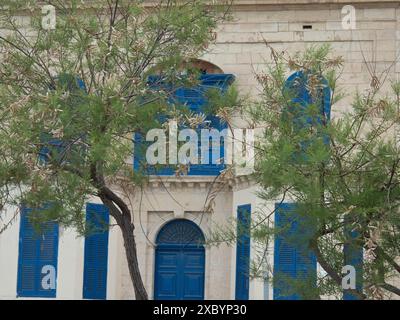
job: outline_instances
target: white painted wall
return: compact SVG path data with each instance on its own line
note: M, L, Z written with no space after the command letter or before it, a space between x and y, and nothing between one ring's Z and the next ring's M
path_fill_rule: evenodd
M274 207L274 203L266 204L264 201L257 197L257 193L260 188L247 183L243 186L239 186L239 188L234 190L233 195L233 207L234 209L233 214L236 218L237 212L237 207L246 204L250 204L252 211L252 220L262 212L264 214L272 211ZM272 286L267 284L268 290L268 294L264 294L264 280L259 278L254 278L250 280L249 295L249 299L254 300L263 300L268 298L271 299L272 295ZM273 261L273 241L269 246L266 257L271 265ZM251 241L251 247L250 254L251 260L255 260L255 244L252 238ZM231 274L231 281L235 282L236 271L233 267ZM236 265L236 252L235 250L231 257L233 265ZM233 287L231 291L231 298L233 299L235 295L235 288Z
M17 290L17 279L18 259L19 237L19 215L16 215L15 221L4 232L0 233L0 299L12 299L16 298ZM10 221L14 215L17 208L13 207L7 207L1 214L4 222Z

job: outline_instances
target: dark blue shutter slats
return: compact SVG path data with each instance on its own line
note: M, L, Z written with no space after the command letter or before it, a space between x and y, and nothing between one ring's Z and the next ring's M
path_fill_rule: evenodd
M85 237L84 262L83 296L84 299L106 299L107 283L108 250L108 235L109 213L108 208L101 204L88 203L86 207L86 223L89 233L89 235Z
M326 79L321 78L319 83L320 87L314 96L311 95L308 89L309 85L309 77L307 73L303 71L299 71L294 73L286 80L284 88L284 93L288 95L292 102L284 112L283 116L291 119L293 125L293 129L297 131L314 126L320 128L327 124L330 120L331 112L331 92ZM308 146L313 143L313 137L309 140L301 142L302 151L296 152L294 155L295 160L300 161L308 159L306 155ZM311 115L310 112L310 104L317 104L319 113ZM326 133L322 133L323 141L329 146L329 138ZM322 137L319 133L315 138Z
M44 165L48 163L50 156L54 161L61 162L65 160L66 148L70 145L70 141L63 141L59 139L55 138L49 133L42 133L40 136L40 142L42 146L39 151L39 161ZM77 92L79 90L86 94L87 94L87 89L85 84L83 80L77 76L74 76L70 74L63 73L54 79L59 87L69 91L71 93ZM75 98L72 98L72 102L76 103L80 103L79 97ZM55 87L51 86L50 89L55 91ZM71 107L75 107L72 104Z
M312 225L305 222L304 217L300 217L296 212L296 204L290 203L276 204L275 219L275 227L276 231L274 247L274 300L297 300L302 299L301 293L297 291L300 286L307 286L316 287L316 257L308 248L308 240L312 229Z
M43 288L42 284L42 280L46 273L42 274L43 267L48 266L52 266L57 274L58 243L59 233L57 223L51 222L43 223L40 229L40 232L36 232L29 220L29 216L33 209L23 207L21 210L21 221L20 226L19 249L17 291L17 296L22 297L44 297L51 298L56 297L56 288Z
M207 99L205 92L209 89L218 89L225 92L234 79L233 75L227 74L202 74L199 79L200 84L192 88L186 88L182 87L176 88L171 99L172 104L174 101L187 106L189 110L195 113L204 113L204 109L207 104ZM222 163L212 163L213 146L210 144L209 154L210 164L201 164L201 149L200 147L201 143L200 126L198 129L199 153L199 164L194 164L189 166L188 175L208 175L213 176L218 175L226 166ZM137 171L145 160L145 148L138 146L144 144L144 146L149 145L140 134L136 133L134 138L136 151L134 157L134 169ZM166 165L157 167L146 168L147 174L168 175L173 175L175 171L175 167ZM227 124L222 122L217 116L207 116L206 120L209 124L208 128L213 128L219 130L227 129ZM157 76L149 77L149 84L155 88L158 89L164 85ZM224 143L224 139L221 139L219 154L219 158L223 159L225 150Z
M251 205L249 204L238 206L237 211L237 237L236 260L236 276L235 299L238 300L249 300L249 295L250 251L250 238L251 216Z
M317 97L312 97L308 89L309 85L309 78L306 72L302 71L299 71L294 73L285 81L284 92L292 99L292 103L287 110L293 114L294 125L300 129L315 123L315 119L320 124L323 116L329 122L331 114L331 92L326 79L322 78L320 80L320 88L317 93ZM307 114L309 105L314 103L318 104L320 115L313 119Z

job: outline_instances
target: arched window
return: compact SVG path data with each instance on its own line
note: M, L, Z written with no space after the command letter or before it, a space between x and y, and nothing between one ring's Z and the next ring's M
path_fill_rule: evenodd
M207 94L210 90L217 89L223 94L234 80L233 74L224 74L221 69L210 63L199 60L191 61L190 68L198 69L199 72L197 85L191 87L177 86L173 86L164 83L161 75L149 76L149 84L156 89L166 86L171 94L169 101L173 104L185 105L193 114L207 114L206 109L209 105L209 100ZM197 127L198 145L198 164L188 164L188 175L209 175L213 176L218 175L225 167L223 161L225 149L223 136L220 137L217 144L211 137L208 142L207 151L204 151L204 140L202 144L200 130L203 129L215 129L221 132L227 128L227 124L222 121L216 115L207 115L203 123ZM145 155L147 142L144 142L144 138L139 134L135 134L135 147L134 168L136 171L144 167L147 174L166 175L173 175L176 169L175 165L168 165L149 168L146 163ZM182 72L184 75L185 70L183 67ZM203 154L208 151L208 156ZM215 161L217 157L220 161ZM181 127L178 129L185 129Z
M295 128L300 129L317 123L321 124L325 124L329 122L331 114L331 91L325 78L314 75L304 71L299 71L292 74L285 82L284 91L290 98L292 102L286 111L292 114ZM309 110L312 105L316 105L318 109L317 113L313 114Z

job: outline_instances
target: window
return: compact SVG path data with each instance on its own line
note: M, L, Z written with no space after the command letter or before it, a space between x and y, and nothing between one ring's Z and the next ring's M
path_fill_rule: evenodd
M194 113L204 113L207 106L207 97L206 92L210 89L217 89L225 92L234 79L233 75L227 74L220 74L214 73L212 74L204 73L200 75L198 85L190 88L180 87L174 89L170 89L173 93L170 101L180 103L178 104L186 105L188 109ZM218 175L225 167L222 160L224 156L225 147L223 138L219 140L219 147L210 136L209 142L208 153L209 162L205 163L201 163L201 153L202 147L200 129L216 129L220 132L228 127L216 116L210 115L205 118L204 123L197 128L198 134L198 144L199 142L198 154L199 164L193 164L188 166L188 175L209 175L213 176ZM135 137L135 144L134 167L136 171L140 169L145 169L148 174L167 175L173 175L176 169L176 165L167 165L148 168L145 158L146 148L150 143L144 141L144 137L136 132ZM154 76L149 79L150 84L155 83L160 87L159 77ZM211 161L216 154L219 155L220 163L215 161Z
M307 298L313 298L313 293L309 296L305 296L306 292L310 292L309 288L316 287L316 258L309 248L309 240L315 230L313 223L306 214L299 214L299 206L293 203L276 204L275 219L275 226L276 232L274 248L274 299L283 300L295 300ZM283 115L292 125L295 132L312 127L319 129L327 124L330 119L331 97L331 92L326 80L321 78L312 95L309 90L309 74L305 71L298 71L290 76L285 83L284 91L292 101ZM301 144L301 151L295 154L293 158L295 162L307 161L307 147L315 137L307 137ZM317 133L316 138L323 138L324 143L329 144L329 140L325 134ZM311 108L316 105L315 109Z
M21 210L21 216L19 242L18 277L17 284L17 297L39 297L56 298L56 292L57 260L58 250L58 224L51 222L43 223L40 227L38 233L34 228L29 218L33 210L24 206Z

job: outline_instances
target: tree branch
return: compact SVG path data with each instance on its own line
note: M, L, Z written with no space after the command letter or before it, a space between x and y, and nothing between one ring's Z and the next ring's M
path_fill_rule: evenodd
M322 254L318 246L317 240L313 239L310 243L310 248L312 249L316 256L318 262L321 266L336 283L340 286L342 285L342 278L328 263ZM347 289L347 291L362 300L366 299L366 296L363 294L354 289Z

